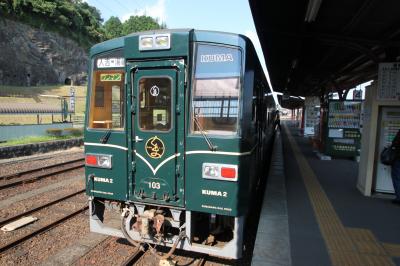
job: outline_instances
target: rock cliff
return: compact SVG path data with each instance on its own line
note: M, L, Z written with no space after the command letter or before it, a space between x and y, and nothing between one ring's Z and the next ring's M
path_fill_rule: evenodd
M70 79L77 85L83 82L86 77L88 57L87 52L74 41L53 32L48 32L8 19L0 18L0 85L31 86L51 84L70 84Z

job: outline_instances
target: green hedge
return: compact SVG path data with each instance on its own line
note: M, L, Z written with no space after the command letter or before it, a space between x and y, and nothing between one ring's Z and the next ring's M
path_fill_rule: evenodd
M70 135L78 137L83 135L83 131L82 129L74 128L65 128L64 130L64 134L66 135Z
M60 137L62 134L62 129L54 128L50 128L46 130L46 132L49 136Z

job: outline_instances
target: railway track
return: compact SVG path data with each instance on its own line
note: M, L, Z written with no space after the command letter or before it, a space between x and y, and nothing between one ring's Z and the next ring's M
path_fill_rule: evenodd
M136 252L135 252L124 261L121 265L122 266L129 266L133 265L141 258L146 254L150 251L148 251L144 252L138 249L137 248Z
M82 152L71 152L67 153L63 152L55 152L57 153L53 153L50 155L46 154L42 155L38 155L33 157L31 156L19 158L20 157L10 159L6 159L6 161L4 161L0 162L0 166L6 166L20 163L37 161L48 160L54 158L54 156L60 155L61 156L73 156L78 154L82 154Z
M75 159L70 161L50 165L33 169L31 169L17 173L3 176L0 177L0 190L28 183L34 182L47 177L73 170L84 167L84 158Z
M121 266L129 266L137 264L141 265L175 265L174 262L177 265L186 265L205 266L210 257L207 255L203 255L200 257L192 257L188 254L184 255L180 254L181 255L174 255L170 264L165 260L161 263L157 258L157 263L155 263L154 258L154 253L153 255L149 249L145 252L138 249L122 263ZM147 261L150 257L152 258L152 261ZM214 264L219 266L219 263Z
M50 202L43 204L39 206L23 212L21 213L6 219L0 221L0 227L13 221L43 209L63 201L80 194L85 192L85 189L83 189L69 194L65 196L58 198Z
M197 266L204 266L206 264L208 257L208 255L204 255L204 256L197 260L198 261L194 264Z
M18 238L11 241L0 246L0 254L14 247L19 245L21 243L42 233L47 231L68 220L82 213L88 209L88 206L84 206L75 211L64 216L39 228L32 231L19 237Z

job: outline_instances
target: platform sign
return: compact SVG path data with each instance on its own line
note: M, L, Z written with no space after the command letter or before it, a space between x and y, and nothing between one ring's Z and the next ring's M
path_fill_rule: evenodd
M75 104L76 100L75 95L75 89L76 88L72 87L70 89L70 94L69 109L71 113L75 113Z
M283 93L282 97L282 101L288 101L290 99L290 95L286 93Z
M362 100L362 90L355 90L357 89L353 90L353 99L356 100Z
M378 89L377 96L378 100L400 100L400 63L379 63L378 80Z
M320 123L320 101L319 97L306 97L305 100L304 106L305 110L304 123L304 136L312 136L316 133L315 132L314 130L316 125Z

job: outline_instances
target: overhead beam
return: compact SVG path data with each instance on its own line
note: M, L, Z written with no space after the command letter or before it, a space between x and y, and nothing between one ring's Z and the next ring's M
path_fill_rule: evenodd
M356 43L369 46L373 46L377 45L381 47L390 46L400 46L400 41L396 41L388 39L384 40L374 39L369 39L361 37L357 37L345 35L333 34L329 34L314 32L308 32L310 33L304 32L301 33L297 32L292 32L275 30L271 30L263 30L263 33L268 34L279 35L295 39L301 38L308 39L314 39L326 41L339 41L345 43Z

